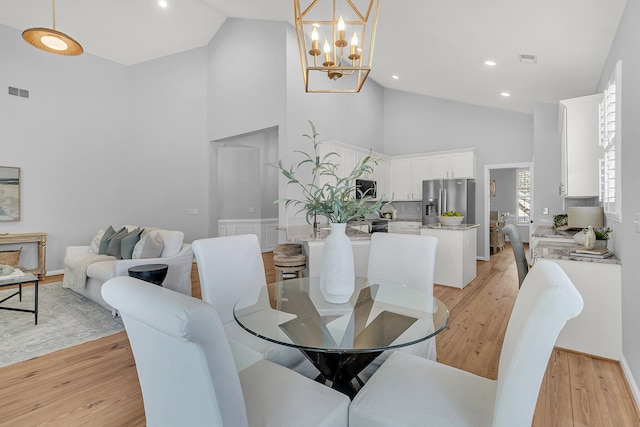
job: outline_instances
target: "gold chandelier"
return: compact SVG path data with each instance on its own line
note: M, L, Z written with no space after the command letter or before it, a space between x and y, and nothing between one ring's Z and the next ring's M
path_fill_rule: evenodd
M379 0L306 0L308 6L304 9L300 6L301 0L294 0L295 22L304 83L306 92L317 93L350 93L359 92L371 69L379 6ZM324 39L321 51L319 42ZM369 18L372 18L369 26Z
M52 0L53 29L43 28L30 28L23 31L22 36L24 40L33 46L44 51L56 54L70 56L76 56L83 53L83 49L81 45L72 38L61 32L55 30L55 0Z

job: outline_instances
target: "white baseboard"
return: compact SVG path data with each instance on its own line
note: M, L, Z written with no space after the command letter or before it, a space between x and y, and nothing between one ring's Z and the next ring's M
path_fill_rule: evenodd
M63 270L58 270L48 271L46 272L46 276L60 275L64 274L64 270L62 269Z
M620 362L622 367L623 373L632 392L634 399L636 403L636 407L640 408L640 389L631 371L629 366L626 361L624 354L621 354Z

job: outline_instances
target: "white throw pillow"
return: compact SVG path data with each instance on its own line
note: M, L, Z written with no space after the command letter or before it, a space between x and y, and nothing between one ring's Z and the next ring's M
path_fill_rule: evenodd
M162 258L173 256L177 254L181 250L183 242L184 237L184 233L180 231L166 230L161 229L156 231L161 235L164 246L161 256Z
M132 259L158 258L161 256L163 249L163 244L161 236L157 233L148 233L142 237L134 247L132 255Z
M99 251L99 246L105 232L105 230L100 229L93 239L90 245L88 252L93 254L97 254Z

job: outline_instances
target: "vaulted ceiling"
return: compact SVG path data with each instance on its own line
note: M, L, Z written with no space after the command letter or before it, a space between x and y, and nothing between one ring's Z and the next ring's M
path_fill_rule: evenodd
M381 0L380 13L371 78L384 87L478 105L528 113L532 113L535 101L555 103L559 100L593 93L627 0L398 0ZM127 65L141 62L206 45L228 17L288 21L293 22L293 0L167 0L168 7L160 8L156 0L56 0L56 28L79 41L88 53ZM52 26L51 2L47 0L0 0L0 23L18 29ZM521 62L521 55L534 55L536 64ZM496 66L485 66L486 60L495 60ZM312 0L300 0L304 6ZM501 92L509 92L509 97L501 96Z

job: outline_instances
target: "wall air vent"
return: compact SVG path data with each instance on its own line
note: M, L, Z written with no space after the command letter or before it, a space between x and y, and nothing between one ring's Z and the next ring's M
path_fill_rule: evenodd
M520 57L520 61L521 63L530 64L536 64L537 62L537 56L533 54L520 54L519 57Z
M9 86L8 91L9 95L17 96L25 98L29 98L29 91L27 90Z

